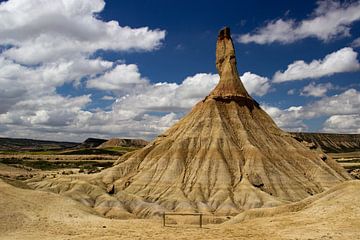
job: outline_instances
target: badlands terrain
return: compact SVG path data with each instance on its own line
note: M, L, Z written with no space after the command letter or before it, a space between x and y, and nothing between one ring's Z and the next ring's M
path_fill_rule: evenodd
M248 93L242 83L237 69L235 52L229 28L224 28L219 33L216 46L216 66L220 76L219 84L182 119L149 143L139 140L86 141L82 144L62 143L52 149L45 141L44 155L36 151L29 151L20 157L5 148L0 166L0 209L0 239L7 239L310 239L360 239L360 182L354 179L358 177L359 149L359 135L304 134L284 132ZM162 217L163 212L180 213L204 213L203 228L198 227L198 216L167 216L167 226L162 226Z
M93 209L71 199L53 193L30 190L20 184L16 187L0 181L1 196L0 201L0 239L291 239L295 240L310 239L360 239L360 181L349 181L341 184L332 189L294 204L268 209L248 210L226 222L222 224L206 224L203 228L199 228L197 224L190 224L181 222L163 227L161 218L123 220L109 219L98 215ZM189 219L192 217L184 217L180 220L196 223L197 219Z

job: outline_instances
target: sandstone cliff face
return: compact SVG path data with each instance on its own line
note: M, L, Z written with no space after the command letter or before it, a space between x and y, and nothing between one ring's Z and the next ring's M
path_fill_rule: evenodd
M91 179L82 180L68 179L46 181L32 184L36 188L59 192L92 206L97 210L107 216L129 217L130 216L145 217L157 215L164 211L197 212L220 215L233 215L250 208L269 207L300 200L324 190L351 177L334 161L329 157L319 156L318 152L313 151L295 139L289 134L279 129L273 121L248 94L238 76L234 49L229 29L225 28L220 33L217 40L216 63L220 76L220 82L210 94L193 108L190 113L163 134L140 150L123 155L112 168L108 169Z

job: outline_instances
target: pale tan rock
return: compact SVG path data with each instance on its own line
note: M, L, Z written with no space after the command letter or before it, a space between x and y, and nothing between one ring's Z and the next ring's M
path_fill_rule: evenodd
M81 183L73 180L61 184L54 180L45 188L39 183L31 183L35 188L49 190L58 189L69 196L93 206L102 206L102 212L110 212L112 207L119 201L118 211L122 214L126 211L138 217L146 217L159 215L164 211L197 212L219 215L235 215L247 209L275 206L300 200L323 191L343 181L352 179L332 158L322 159L318 151L313 151L296 140L289 134L278 128L274 122L249 95L241 82L236 66L235 52L230 35L230 30L226 28L221 30L217 42L216 65L220 75L220 82L206 98L195 105L191 112L164 133L140 150L123 155L113 167ZM110 198L98 197L107 194L109 187L113 190ZM105 211L104 207L108 205L109 209ZM96 190L96 194L91 192Z

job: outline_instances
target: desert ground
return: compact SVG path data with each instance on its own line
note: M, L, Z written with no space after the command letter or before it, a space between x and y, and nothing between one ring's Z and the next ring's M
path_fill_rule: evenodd
M162 218L144 219L120 220L103 218L91 209L73 200L53 193L31 190L20 184L15 187L16 183L9 184L1 180L0 185L1 192L0 205L0 239L7 239L291 239L295 240L326 239L360 239L360 181L351 181L343 183L325 192L296 203L279 207L268 209L249 210L221 224L205 224L202 229L198 227L196 217L182 217L184 222L179 221L175 224L168 220L167 227L162 227Z

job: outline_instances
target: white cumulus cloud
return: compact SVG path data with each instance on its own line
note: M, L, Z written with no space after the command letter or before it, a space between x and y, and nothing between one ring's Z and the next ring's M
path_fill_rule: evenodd
M307 96L320 97L321 97L325 96L328 91L334 87L331 83L320 84L316 84L313 82L311 82L311 83L303 88L301 92L301 95Z
M146 51L156 49L161 43L165 36L165 31L156 29L151 31L148 27L136 28L131 28L127 26L120 26L117 21L112 21L106 22L97 18L96 14L102 11L105 5L104 0L54 0L50 1L46 0L10 0L0 4L0 44L13 46L2 53L6 57L17 61L24 64L36 64L44 62L55 61L60 58L72 58L77 55L82 54L90 54L99 49L108 50L124 51L135 50L144 50Z
M304 121L314 119L321 117L329 117L323 124L323 131L354 133L358 131L354 124L357 123L358 116L360 111L360 92L355 89L349 89L340 94L321 98L304 106L293 106L286 109L279 109L281 108L266 105L262 106L266 112L270 115L281 128L291 131L303 131L309 128ZM340 120L345 120L347 116L348 118L342 125Z
M360 37L359 37L354 40L353 41L351 44L352 47L355 48L359 48L360 46Z
M257 75L250 72L246 72L240 77L245 87L249 93L249 94L253 94L258 96L262 96L266 94L267 94L270 89L270 85L269 80L268 78Z
M303 60L299 60L289 64L286 70L282 72L278 70L274 75L272 80L276 83L290 81L307 79L308 78L319 78L324 76L328 76L332 75L336 73L358 71L360 70L360 64L357 59L358 53L351 48L346 47L334 52L329 54L324 57L324 59L318 60L314 60L309 63L304 62Z
M144 85L148 84L148 79L142 78L139 72L137 65L133 64L125 65L127 64L119 64L113 69L105 73L101 76L90 80L86 83L88 88L95 88L101 90L119 91L124 90L131 90L134 86L139 85Z
M324 131L330 132L334 132L339 133L339 132L348 133L360 133L360 114L352 114L350 115L334 115L330 117L325 121L324 126Z
M254 32L245 34L238 37L237 41L243 43L248 43L253 42L259 44L269 44L275 42L286 44L291 43L306 38L311 37L319 39L323 41L328 41L334 38L344 36L350 36L350 28L351 24L359 20L360 20L360 2L358 1L341 3L340 1L329 0L317 1L318 6L310 16L309 18L299 21L292 19L279 19L270 21L264 26L255 30Z

